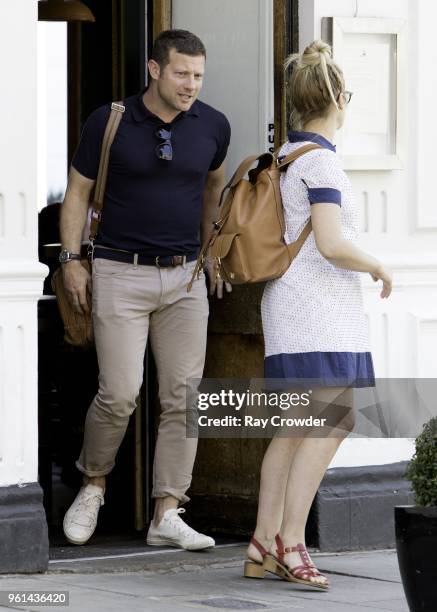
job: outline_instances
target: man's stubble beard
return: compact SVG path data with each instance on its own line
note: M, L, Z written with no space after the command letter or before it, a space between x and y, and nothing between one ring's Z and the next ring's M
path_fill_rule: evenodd
M168 110L172 111L176 111L180 112L182 109L175 105L175 102L170 98L165 95L162 90L158 83L157 91L161 102L164 106L166 106Z
M160 86L158 80L157 85L157 92L162 102L166 105L169 110L174 111L181 112L185 112L189 111L194 103L197 99L199 92L193 95L191 105L187 108L182 106L177 106L173 100L168 98L162 90ZM179 94L175 93L176 99Z

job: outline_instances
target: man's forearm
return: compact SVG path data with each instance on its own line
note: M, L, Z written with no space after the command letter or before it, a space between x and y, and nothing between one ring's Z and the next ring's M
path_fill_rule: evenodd
M205 189L203 201L203 214L201 228L201 235L202 245L209 236L213 228L213 223L219 219L219 204L222 188L220 187Z
M68 192L61 207L60 224L60 233L62 248L63 248L75 253L80 253L83 231L87 221L88 207L88 201L81 198L78 195Z

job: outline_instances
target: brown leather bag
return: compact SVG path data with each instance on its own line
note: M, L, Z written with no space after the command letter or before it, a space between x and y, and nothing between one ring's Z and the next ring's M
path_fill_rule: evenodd
M64 341L72 346L87 347L93 342L93 333L91 311L91 300L89 300L90 313L80 314L74 310L68 298L65 290L62 269L62 264L52 275L51 285L56 296L59 310L64 326ZM95 185L92 206L90 237L91 247L97 234L102 212L107 178L110 149L114 139L125 108L121 102L111 104L111 111L105 131L103 139L97 179ZM91 275L91 262L89 256L81 259L81 264Z
M51 282L54 293L56 294L58 307L64 326L64 339L66 343L75 346L86 347L93 343L93 332L91 314L91 305L89 300L90 313L80 314L74 310L69 300L65 291L62 270L59 266L53 274ZM81 264L91 275L91 264L87 258L81 259Z
M312 228L310 218L295 242L287 245L284 240L285 224L280 189L280 173L294 161L307 152L321 147L314 144L303 146L288 156L276 158L270 153L250 157L243 161L223 191L220 204L222 211L220 218L214 225L211 235L202 247L194 273L188 288L189 292L194 279L203 264L205 255L210 256L214 262L216 277L232 284L258 283L274 279L283 275L299 252ZM259 166L249 171L256 160ZM249 181L243 178L249 172ZM229 192L224 200L227 189Z

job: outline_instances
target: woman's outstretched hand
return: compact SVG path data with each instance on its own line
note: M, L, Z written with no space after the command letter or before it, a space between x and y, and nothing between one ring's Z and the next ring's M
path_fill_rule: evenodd
M383 287L381 292L380 297L384 299L389 297L391 293L392 289L392 272L387 268L381 264L375 272L371 273L371 277L375 282L379 280L383 281Z

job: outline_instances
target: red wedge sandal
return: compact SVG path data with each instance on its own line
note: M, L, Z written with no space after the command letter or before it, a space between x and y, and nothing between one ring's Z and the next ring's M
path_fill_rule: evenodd
M265 570L263 565L266 555L268 555L268 551L252 536L250 543L260 552L264 561L260 562L254 561L250 559L246 559L244 565L244 577L251 578L264 578Z
M302 584L325 591L329 589L329 583L318 583L310 580L310 578L320 576L326 578L325 574L320 573L312 563L307 550L305 546L300 543L293 547L284 548L283 542L279 535L275 535L275 540L277 548L277 556L268 553L264 558L263 566L264 570L272 573L287 581ZM284 555L292 552L298 552L302 561L302 565L296 566L292 568L285 564Z

